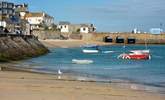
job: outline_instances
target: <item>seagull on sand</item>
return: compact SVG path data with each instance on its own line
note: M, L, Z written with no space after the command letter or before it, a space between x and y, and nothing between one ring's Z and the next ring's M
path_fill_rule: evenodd
M59 76L60 75L62 74L62 73L60 69L58 71Z

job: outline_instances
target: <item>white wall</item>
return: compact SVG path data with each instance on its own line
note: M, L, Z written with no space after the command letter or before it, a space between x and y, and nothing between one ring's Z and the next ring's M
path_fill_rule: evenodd
M59 28L61 32L68 33L69 31L69 25L58 25L58 29Z
M29 17L25 19L30 23L30 24L37 25L42 23L43 21L43 17Z
M21 19L24 19L26 12L20 12Z
M87 27L81 27L80 29L80 33L89 33L89 28Z
M7 25L5 24L8 24L4 21L0 21L0 26L6 27Z

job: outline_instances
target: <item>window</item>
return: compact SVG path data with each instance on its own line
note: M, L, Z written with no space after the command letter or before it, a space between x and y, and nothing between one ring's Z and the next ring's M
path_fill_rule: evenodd
M64 27L66 28L68 26L65 25Z
M2 2L2 6L3 8L7 8L7 3L6 2Z
M7 10L5 9L3 9L2 12L3 14L7 14Z
M87 30L85 29L87 28L83 28L83 31Z
M41 19L38 19L39 22L41 22Z
M12 10L8 10L9 15L10 14L13 14L13 11Z
M8 8L13 8L13 4L11 3L9 3L8 6Z

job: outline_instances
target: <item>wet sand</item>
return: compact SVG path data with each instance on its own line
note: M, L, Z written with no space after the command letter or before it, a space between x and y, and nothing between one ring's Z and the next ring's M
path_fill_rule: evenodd
M70 80L61 80L56 78L59 77L55 75L41 74L24 72L10 71L0 71L0 100L165 100L165 95L158 94L154 93L149 93L142 91L127 89L123 88L119 88L111 85L111 83L107 83L87 82L83 82Z

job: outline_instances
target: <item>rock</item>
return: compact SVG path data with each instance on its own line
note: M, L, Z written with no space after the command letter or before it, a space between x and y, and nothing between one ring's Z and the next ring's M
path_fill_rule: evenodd
M33 57L45 54L49 52L49 51L39 40L32 36L26 36L22 37L18 36L3 36L1 37L0 38L0 59L1 63L3 61L8 61L19 60L31 57Z

